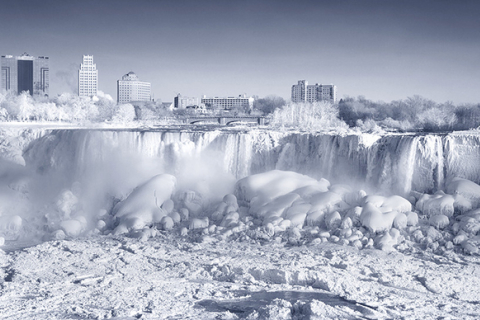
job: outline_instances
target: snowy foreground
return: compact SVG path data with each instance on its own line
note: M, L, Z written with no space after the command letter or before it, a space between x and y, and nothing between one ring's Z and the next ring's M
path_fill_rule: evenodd
M397 170L382 169L378 174L389 182L363 189L358 179L339 183L286 170L270 170L271 163L307 163L291 151L299 145L287 142L288 152L272 150L260 163L257 158L265 153L243 150L240 143L232 150L214 142L219 136L223 142L245 137L237 134L224 136L217 133L209 138L189 133L182 135L122 133L99 132L60 130L51 134L46 131L30 132L4 139L0 145L0 238L0 314L2 319L386 319L394 318L417 319L479 319L480 312L480 185L468 179L480 171L476 166L476 147L462 150L467 163L444 162L438 138L432 136L434 156L416 166L412 165L425 144L392 143L389 137L382 141L391 145L385 165L398 157ZM238 170L223 170L214 160L222 157L243 152L248 164L242 172L256 168L257 173L238 176ZM439 192L420 192L426 188L416 173L429 171L435 175L427 185L438 186ZM329 158L329 167L334 167L340 158L347 163L344 153L339 152L337 158ZM403 182L400 195L383 187L397 184ZM239 159L227 162L229 168L240 168L243 162ZM389 172L410 174L406 179L390 178ZM322 162L324 149L319 147L312 156ZM202 150L216 151L207 159L199 160ZM140 150L150 157L131 158ZM371 155L370 145L364 145L360 151ZM360 164L352 168L363 174L362 162L352 161ZM377 162L368 155L369 167L375 168ZM333 145L337 143L328 137L318 137ZM437 171L447 167L445 177ZM193 144L190 137L202 138ZM118 136L129 143L119 143Z
M479 311L480 268L478 257L453 254L442 256L413 247L407 252L388 253L372 249L360 251L352 247L328 243L320 244L313 243L292 246L281 243L262 241L222 241L209 236L182 237L166 232L160 232L157 236L146 241L125 237L99 236L73 240L53 241L9 254L1 254L3 278L0 300L1 319L245 319L375 319L396 318L419 319L478 319Z

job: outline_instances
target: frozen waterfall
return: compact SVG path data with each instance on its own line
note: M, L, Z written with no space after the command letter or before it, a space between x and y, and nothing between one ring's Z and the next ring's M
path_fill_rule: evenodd
M23 154L27 166L41 173L58 171L71 182L84 176L90 168L97 166L123 166L123 170L135 170L134 166L153 166L158 171L177 175L186 170L192 172L204 170L204 166L209 166L212 175L227 173L238 179L253 174L273 169L290 170L309 175L317 179L323 177L339 183L356 184L360 187L406 195L411 191L430 192L443 188L445 181L457 176L480 183L480 133L460 132L445 134L388 134L383 136L368 134L335 135L329 134L285 133L271 131L196 131L80 130L55 130L32 142ZM132 159L127 164L126 158Z

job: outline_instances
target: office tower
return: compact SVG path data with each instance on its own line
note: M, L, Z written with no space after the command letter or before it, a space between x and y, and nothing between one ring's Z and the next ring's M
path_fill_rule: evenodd
M123 76L122 79L117 81L117 99L118 103L124 103L136 101L151 101L151 84L148 82L144 82L140 81L137 75L133 72L129 72L129 73Z
M78 92L79 96L96 96L98 91L98 71L96 68L96 64L93 63L93 56L89 55L83 55L83 61L78 72Z
M337 98L336 87L335 85L321 85L323 84L308 85L308 81L300 80L297 85L292 85L292 91L291 98L292 102L310 102L310 103L318 101L328 101L334 103L336 103Z
M18 94L25 91L32 95L48 96L49 92L49 58L41 56L39 57L34 57L25 53L20 56L15 56L9 55L1 56L1 92L4 93L10 91Z

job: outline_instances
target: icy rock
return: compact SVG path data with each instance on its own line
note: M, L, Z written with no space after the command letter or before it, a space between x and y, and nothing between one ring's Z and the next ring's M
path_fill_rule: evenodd
M106 227L106 225L105 221L101 220L99 220L98 222L97 220L96 227L97 229L101 231L102 230Z
M339 227L341 223L341 219L342 219L340 214L338 211L334 211L336 212L329 213L325 215L325 223L328 229L332 230L335 229Z
M67 237L66 236L63 230L60 229L55 231L51 234L51 238L54 240L63 240Z
M268 223L264 228L265 234L269 236L267 237L273 237L275 233L275 227L270 223Z
M398 229L404 229L407 227L408 223L408 219L405 213L399 213L395 218L393 222L393 226Z
M267 217L274 216L281 217L286 209L292 206L292 205L296 200L300 199L300 195L293 193L289 193L284 195L280 196L265 204L261 207L257 209L255 207L251 207L250 213L259 217Z
M289 232L288 237L289 235L289 239L293 239L297 240L301 239L301 233L299 229L299 228L294 227L290 229Z
M76 237L80 235L84 230L84 228L81 222L75 219L68 219L70 220L65 220L60 223L60 227L67 236L72 237Z
M472 235L476 235L480 230L480 222L473 218L469 217L464 217L459 223L459 228L467 233Z
M166 216L167 216L167 212L164 209L160 208L153 208L152 211L152 221L153 223L157 223L161 222L162 219Z
M331 232L325 231L324 232L320 232L319 235L319 237L324 238L329 238L331 236L330 233Z
M72 191L68 190L64 190L58 197L56 201L56 206L58 210L58 211L62 213L63 218L67 219L70 218L70 214L74 211L78 202L78 198L74 195Z
M329 191L333 192L339 195L340 195L343 199L345 195L352 193L352 192L351 188L347 185L341 184L334 184L336 185L332 185L329 187Z
M174 223L173 219L169 216L164 216L166 217L163 217L160 223L163 230L170 230L174 227Z
M348 228L346 229L339 229L338 232L338 236L342 238L350 238L348 237L352 236L352 229Z
M5 238L4 237L0 237L0 246L3 246L5 243Z
M392 247L398 244L400 236L400 232L397 229L393 228L388 232L387 232L382 236L377 237L376 243L378 248L383 251L384 251L388 252L396 250Z
M321 183L300 188L297 189L292 192L300 195L302 199L309 199L313 196L317 194L327 192L329 183L327 180L323 179L325 181L327 181L328 185L325 183Z
M176 184L176 179L174 176L166 174L161 174L153 177L149 180L135 188L127 198L116 205L113 210L113 214L118 218L122 217L129 214L141 211L150 211L154 208L159 208L166 200L170 199Z
M366 196L366 192L363 190L358 190L360 191L347 193L343 195L343 200L350 206L357 206L361 204L362 203L362 199Z
M410 226L416 226L418 223L418 217L417 213L411 211L406 214L407 218L407 225Z
M225 203L229 206L232 206L235 212L237 210L239 206L238 205L237 199L235 195L233 194L228 194L224 196L223 201Z
M367 204L368 203L378 208L382 206L386 199L384 196L376 195L370 195L364 197L361 204L363 206Z
M414 238L416 242L421 242L424 237L424 236L421 230L419 229L415 230L412 234L413 239Z
M345 218L350 218L353 224L353 225L358 226L362 223L360 223L360 218L362 211L362 207L358 206L357 206L353 208L350 208L347 212L345 216Z
M308 186L317 185L322 184L318 181L305 175L289 171L273 170L262 173L248 176L248 177L238 180L235 186L235 194L239 200L250 202L253 197L259 196L268 199L268 198L272 199L292 192L297 189Z
M341 239L337 236L332 236L328 239L330 239L330 241L335 243L339 241Z
M255 311L248 315L247 320L255 320L259 319L264 320L288 320L292 319L292 304L285 300L276 298L272 302L272 303L264 307L262 307L257 311Z
M454 248L454 244L450 241L449 241L445 243L445 248L448 250L452 250Z
M461 244L465 253L471 255L478 254L479 250L478 246L477 246L473 243L469 241L465 241Z
M185 192L184 191L183 196L180 197L183 204L189 211L192 215L196 215L197 214L202 210L203 204L203 200L202 195L192 190L189 190Z
M182 227L180 231L181 236L187 236L188 234L188 229L186 227Z
M177 224L181 222L181 217L179 213L175 211L171 212L168 216L172 219L175 224Z
M153 177L133 190L127 198L116 205L113 210L114 216L120 220L119 229L117 226L117 232L124 229L131 230L138 230L153 223L154 219L158 221L159 218L165 211L159 207L167 200L169 200L175 188L176 180L174 176L166 174L161 174Z
M434 241L437 241L442 239L443 237L441 233L433 227L431 225L426 231L425 236L431 238L433 242Z
M466 241L467 239L468 241L468 236L465 234L461 234L457 235L453 240L453 243L457 245L458 245Z
M321 193L311 197L310 202L312 206L310 210L311 212L322 211L327 212L331 212L347 204L344 203L342 204L343 201L341 196L334 192L328 191L329 192Z
M480 186L477 184L469 180L456 177L446 186L446 193L453 195L460 195L467 199L471 202L473 207L478 207L480 204Z
M173 200L169 199L166 199L161 206L162 209L168 214L172 213L174 209L174 204Z
M189 212L187 208L182 208L179 210L180 218L181 216L181 221L188 221L189 219Z
M325 211L320 210L318 211L312 211L307 214L306 221L307 226L321 226L325 219Z
M356 240L352 242L351 242L353 247L354 247L360 250L361 249L363 248L363 245L361 241L357 239L358 240Z
M379 208L375 206L371 203L367 202L363 207L361 217L360 217L362 225L367 228L372 233L386 231L390 229L392 225L394 220L398 214L398 212L394 211L383 213Z
M191 230L207 228L209 224L209 220L208 217L206 217L201 219L199 218L193 218L190 223L189 228Z
M452 217L454 213L454 204L455 200L453 196L440 191L432 195L425 194L416 202L416 208L424 214L428 216L438 215L442 214L448 217Z
M340 228L343 229L351 229L353 227L353 223L351 219L352 218L346 217L347 218L343 219L340 225Z
M463 196L459 194L455 194L457 195L454 195L454 211L459 213L462 214L471 210L472 210L473 207L471 201Z
M385 200L382 205L382 207L389 208L393 211L394 211L402 213L408 212L412 210L412 204L406 199L400 196L396 195L393 196L389 197L388 196Z
M291 220L292 221L292 225L302 227L305 221L307 214L309 211L311 207L311 205L302 201L303 202L298 202L293 204L291 207L286 210L284 215L285 219Z
M449 219L447 216L443 215L434 215L429 218L429 224L434 227L438 229L443 229L447 226L449 225Z
M0 230L5 230L17 232L21 229L23 222L22 218L21 217L17 215L1 217L1 212L0 210Z

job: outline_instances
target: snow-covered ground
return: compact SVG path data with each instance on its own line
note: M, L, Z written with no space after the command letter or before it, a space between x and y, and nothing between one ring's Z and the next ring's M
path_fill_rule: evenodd
M146 241L127 237L97 236L72 240L52 241L22 250L0 255L2 277L0 303L2 319L266 319L479 319L480 258L461 254L439 255L414 247L405 252L385 252L373 249L360 251L352 247L328 243L309 243L298 245L264 241L223 241L207 235L199 235L184 237L164 231Z
M467 178L476 178L480 170L477 163L478 136L379 137L291 136L257 132L165 132L161 130L94 131L62 129L8 127L0 131L0 263L0 313L2 319L304 319L437 319L442 318L477 319L480 315L480 186ZM346 173L336 182L334 170ZM285 170L290 168L309 175ZM370 181L359 183L361 176Z

